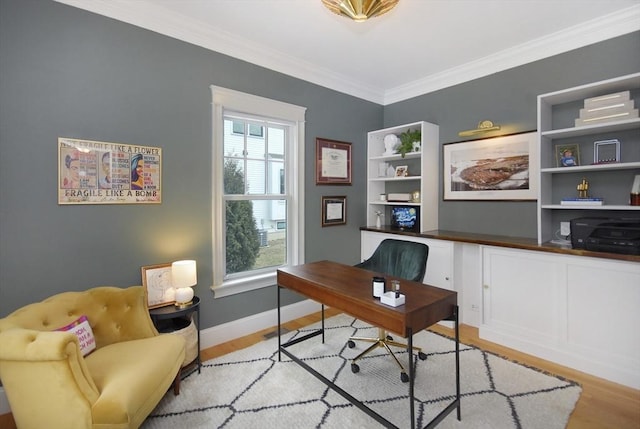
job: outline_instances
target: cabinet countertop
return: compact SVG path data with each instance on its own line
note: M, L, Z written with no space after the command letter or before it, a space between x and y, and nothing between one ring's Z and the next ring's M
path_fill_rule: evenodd
M463 232L443 230L433 230L418 232L402 231L390 228L389 226L382 226L381 228L371 227L361 227L360 231L366 231L435 239L458 242L487 245L518 249L538 251L560 254L581 256L635 262L640 262L640 256L636 255L629 255L606 252L598 252L579 249L573 249L569 247L550 243L538 244L536 239L532 238L506 236Z

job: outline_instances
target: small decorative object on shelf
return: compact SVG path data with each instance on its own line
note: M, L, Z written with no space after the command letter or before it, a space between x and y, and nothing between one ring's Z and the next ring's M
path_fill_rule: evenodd
M412 192L412 202L417 203L421 202L420 201L420 191L418 190Z
M397 148L397 152L404 158L406 154L413 151L418 153L420 149L421 133L419 129L413 130L409 129L406 131L401 133L400 138L400 144ZM416 147L415 143L418 143Z
M594 142L594 164L613 163L620 162L620 143L618 139L612 139L599 141Z
M635 206L640 206L640 175L635 175L630 195L630 205Z
M578 192L578 198L589 198L588 194L589 184L586 180L587 179L583 178L580 184L578 184L576 188Z
M395 171L395 177L405 177L409 175L408 172L408 166L404 165L400 166L396 166Z
M375 212L376 216L376 226L377 228L381 228L381 218L384 217L384 213L382 211L378 210Z
M575 120L575 127L606 122L618 121L635 118L639 118L639 110L634 108L634 100L630 100L630 91L624 91L615 93L584 99L584 108L579 110L579 118Z
M384 137L384 141L385 151L382 156L390 156L396 153L395 151L398 145L399 141L398 137L394 134L389 134Z

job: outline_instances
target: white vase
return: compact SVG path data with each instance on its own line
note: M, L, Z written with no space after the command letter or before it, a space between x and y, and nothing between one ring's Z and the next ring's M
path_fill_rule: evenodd
M381 227L381 221L380 216L377 216L376 221L376 227L379 228Z

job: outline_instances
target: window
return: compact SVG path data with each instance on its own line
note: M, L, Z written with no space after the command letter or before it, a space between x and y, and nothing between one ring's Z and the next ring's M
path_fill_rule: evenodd
M216 298L276 284L276 268L303 262L304 240L303 228L304 214L304 108L223 88L212 86L213 110L213 187L212 210L214 290Z

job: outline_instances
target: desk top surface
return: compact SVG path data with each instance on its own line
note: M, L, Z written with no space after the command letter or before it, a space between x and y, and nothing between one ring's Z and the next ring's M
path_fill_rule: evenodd
M292 290L330 307L338 309L359 319L405 337L428 327L444 319L451 318L457 305L457 292L378 273L331 261L319 261L280 269L277 276L279 286ZM387 306L372 295L372 276L384 276L389 281L393 279L400 280L400 292L406 296L406 304L396 307Z

